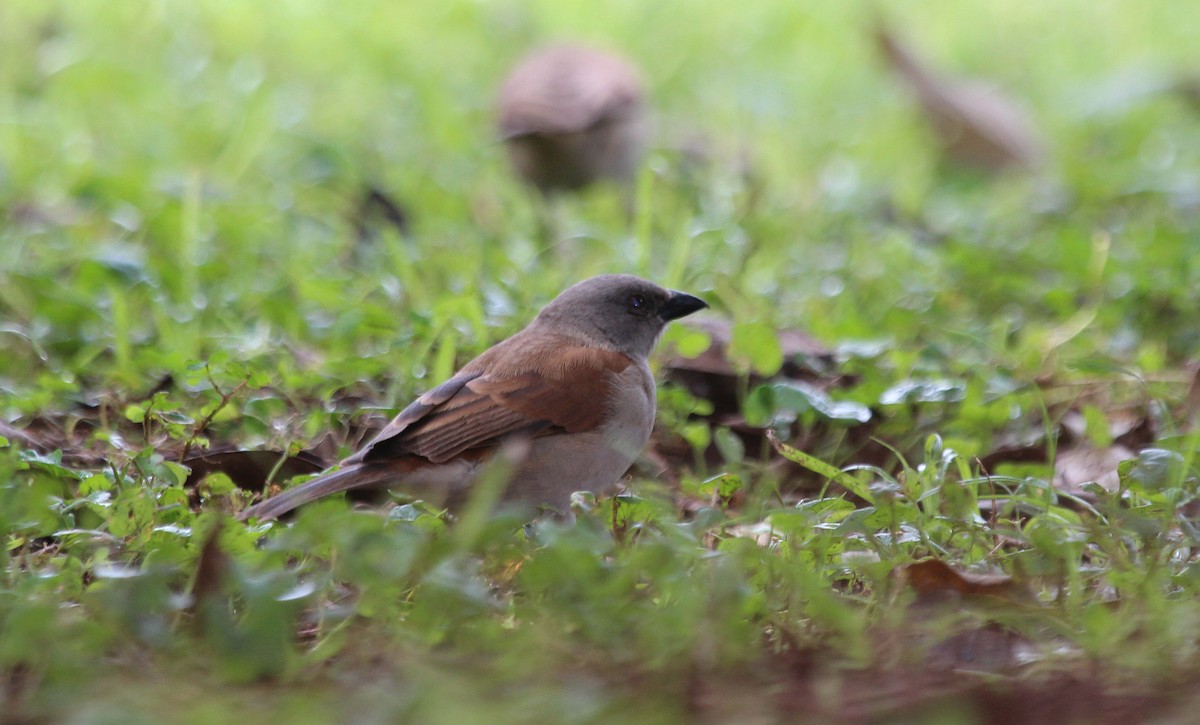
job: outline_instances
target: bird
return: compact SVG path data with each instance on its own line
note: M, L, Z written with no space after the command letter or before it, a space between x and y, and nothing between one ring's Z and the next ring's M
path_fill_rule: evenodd
M635 175L645 150L648 122L643 81L632 65L613 54L575 45L557 44L532 52L516 65L499 87L496 103L497 132L506 145L511 164L517 175L547 197L564 191L575 191L603 179L629 182Z
M239 519L272 520L303 504L337 492L374 488L394 488L453 509L468 500L472 485L490 459L515 440L526 444L501 501L568 514L571 494L577 490L605 494L620 480L648 441L656 414L656 387L647 360L668 323L708 307L702 299L631 275L600 275L572 285L547 304L524 329L483 352L446 381L418 397L369 442L334 469L243 510Z
M993 172L1012 170L1034 171L1042 166L1048 154L1048 145L1034 121L1019 103L988 82L944 74L935 69L880 20L875 27L875 40L889 66L909 85L938 136L946 157L962 166Z

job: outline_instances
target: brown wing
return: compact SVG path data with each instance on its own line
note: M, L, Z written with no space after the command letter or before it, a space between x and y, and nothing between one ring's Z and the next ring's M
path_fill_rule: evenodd
M599 426L604 420L614 376L632 364L626 355L549 338L534 341L521 334L489 350L444 384L427 393L405 409L366 448L347 462L372 461L414 454L440 464L468 450L496 444L503 436L520 432L530 435L584 431Z

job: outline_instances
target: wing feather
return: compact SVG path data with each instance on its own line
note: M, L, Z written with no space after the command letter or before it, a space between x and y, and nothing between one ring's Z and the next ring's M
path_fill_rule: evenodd
M545 336L535 339L522 333L492 348L463 369L458 375L426 394L402 411L371 443L347 462L365 462L415 455L439 464L469 450L493 446L511 434L539 435L590 430L604 422L615 374L627 368L633 361L619 352L583 346L576 342Z

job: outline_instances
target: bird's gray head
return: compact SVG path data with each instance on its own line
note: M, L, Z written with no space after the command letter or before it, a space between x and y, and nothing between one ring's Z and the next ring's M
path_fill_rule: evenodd
M544 308L530 326L577 338L587 343L615 350L637 358L646 358L669 321L683 317L708 306L705 302L689 294L666 289L649 281L630 275L602 275L580 282L564 291Z

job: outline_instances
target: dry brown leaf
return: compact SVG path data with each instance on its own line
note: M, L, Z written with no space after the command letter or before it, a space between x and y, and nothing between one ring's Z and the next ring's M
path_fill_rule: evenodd
M751 523L734 525L726 528L725 532L732 537L752 539L759 547L769 547L779 543L785 536L768 520Z
M1086 498L1091 496L1081 487L1086 483L1095 483L1109 491L1115 491L1120 483L1116 467L1123 461L1135 457L1135 453L1121 444L1098 448L1085 443L1073 448L1058 451L1055 461L1054 486L1059 490Z
M1187 422L1190 427L1195 427L1200 420L1200 361L1190 363L1191 373L1191 381L1187 392L1186 399Z
M1012 577L1005 575L990 575L962 572L958 571L942 561L930 558L896 568L896 574L915 591L920 600L939 600L948 597L973 597L986 596L1012 599L1021 592L1015 585Z
M35 450L49 450L54 448L54 445L46 446L43 441L39 441L32 435L20 429L14 427L3 421L0 421L0 435L10 440L10 441Z
M995 622L986 625L960 631L939 642L928 653L929 667L997 673L1011 671L1020 665L1022 650L1032 650L1031 642L1016 632Z
M1105 409L1104 413L1108 423L1107 433L1110 439L1116 440L1129 435L1145 423L1146 417L1144 410L1128 408ZM1082 441L1087 440L1088 436L1087 420L1083 413L1077 410L1071 410L1062 416L1061 424L1066 432L1075 440Z
M106 466L107 456L99 444L92 440L92 433L100 423L90 412L78 413L73 412L68 414L39 415L26 422L22 429L7 423L0 423L0 435L10 439L15 445L45 453L56 450L61 450L64 465L88 469L96 469Z
M1181 74L1173 83L1169 84L1169 89L1196 109L1200 109L1200 75L1194 74Z
M875 32L875 39L888 64L906 83L916 97L939 139L947 156L956 162L994 172L1015 168L1030 170L1043 166L1047 156L1047 145L1032 118L1019 104L994 85L977 80L954 77L937 71L910 46L884 25L879 24Z

